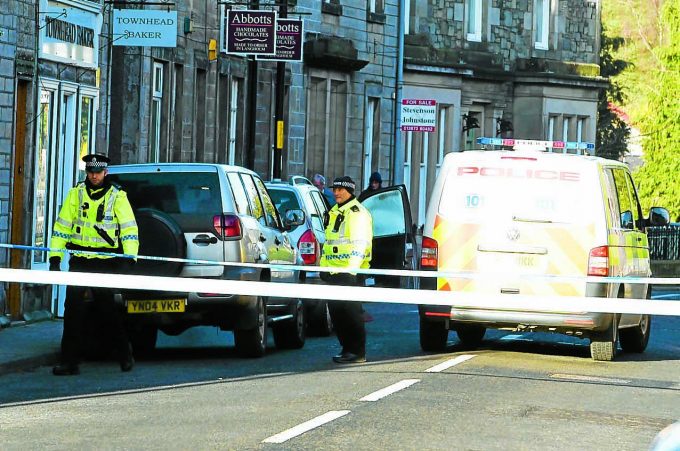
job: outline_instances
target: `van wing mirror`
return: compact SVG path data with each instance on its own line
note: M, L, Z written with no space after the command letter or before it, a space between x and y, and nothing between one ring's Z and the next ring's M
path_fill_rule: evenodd
M286 210L284 218L284 226L286 230L290 230L297 226L302 225L305 221L305 212L301 209L290 209Z
M669 225L670 221L670 215L667 209L660 207L652 207L650 210L649 217L647 221L648 225L653 227Z

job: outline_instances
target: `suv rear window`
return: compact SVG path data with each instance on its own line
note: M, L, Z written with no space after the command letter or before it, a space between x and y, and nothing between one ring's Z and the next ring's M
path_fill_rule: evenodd
M284 215L287 210L295 209L299 209L301 208L297 197L293 191L285 189L279 189L270 186L269 191L271 198L280 214Z
M134 209L145 208L152 208L174 216L202 214L218 214L222 211L218 177L216 173L206 173L202 172L192 173L183 172L171 173L153 172L153 173L109 174L111 180L121 185L123 190L127 192L131 204Z

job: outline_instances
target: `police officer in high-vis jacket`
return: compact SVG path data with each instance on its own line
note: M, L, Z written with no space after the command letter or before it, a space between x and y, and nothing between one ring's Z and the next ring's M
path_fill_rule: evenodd
M320 264L323 267L351 269L368 268L371 258L373 231L371 214L360 204L354 195L355 183L349 176L336 178L331 187L337 204L329 210L325 231L325 239ZM342 347L341 352L332 359L337 363L360 363L366 361L366 337L362 306L360 302L352 301L330 301L328 304L331 317L339 341ZM321 278L328 283L336 285L363 285L364 277L353 273L321 272Z
M59 271L64 249L73 250L68 263L70 271L96 273L129 273L136 261L131 258L120 258L82 253L76 251L89 251L137 255L139 246L137 224L126 194L122 189L107 180L109 158L103 155L91 154L83 157L88 178L69 190L53 229L49 262L51 271ZM83 332L86 319L85 287L67 286L61 349L61 363L53 368L53 375L71 375L78 374L84 336ZM122 371L130 371L134 364L131 347L126 334L123 310L115 303L112 289L93 289L93 302L99 303L98 309L105 319L111 323L114 342Z

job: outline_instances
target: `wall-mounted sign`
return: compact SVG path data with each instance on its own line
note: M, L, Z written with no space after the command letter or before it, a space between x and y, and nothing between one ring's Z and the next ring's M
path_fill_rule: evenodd
M177 11L146 10L132 9L114 9L113 22L113 46L120 46L177 47Z
M227 44L225 53L236 54L275 55L276 45L276 12L271 11L249 10L229 10L227 17L226 38Z
M295 19L283 19L279 18L276 22L276 54L272 56L257 55L255 59L262 60L291 61L302 61L302 54L304 30L303 21Z
M412 99L403 99L401 107L401 131L434 132L436 124L436 100Z
M101 31L102 17L98 8L78 8L58 2L48 2L42 1L41 6L40 33L40 58L76 65L81 67L94 68L98 67L99 35Z

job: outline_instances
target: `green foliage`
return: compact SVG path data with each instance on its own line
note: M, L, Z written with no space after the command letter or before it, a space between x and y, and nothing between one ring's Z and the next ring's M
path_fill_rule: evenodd
M596 133L596 154L601 157L618 160L622 158L627 152L627 144L630 133L630 127L616 115L610 108L610 103L621 104L625 98L620 84L611 78L624 71L628 65L625 61L615 58L614 54L624 42L622 37L608 37L604 26L602 26L601 37L600 62L600 74L611 79L607 89L600 90L598 101L598 117Z
M663 42L654 52L660 67L653 72L647 82L654 88L647 97L639 116L639 127L643 135L644 158L645 164L636 174L641 199L645 207L658 206L666 207L670 211L672 220L680 220L680 1L668 1L663 5L661 20L664 26L662 30L666 37Z

